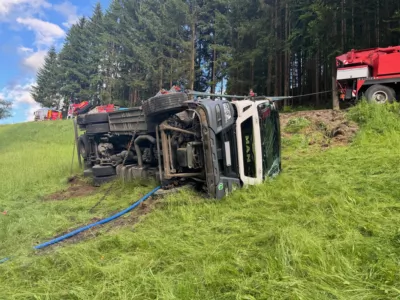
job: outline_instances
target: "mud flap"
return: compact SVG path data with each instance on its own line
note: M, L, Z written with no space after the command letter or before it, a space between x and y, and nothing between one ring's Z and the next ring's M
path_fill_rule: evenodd
M221 199L226 196L228 196L236 190L240 188L241 188L241 184L240 180L236 178L220 177L220 179L216 188L216 197L217 199Z

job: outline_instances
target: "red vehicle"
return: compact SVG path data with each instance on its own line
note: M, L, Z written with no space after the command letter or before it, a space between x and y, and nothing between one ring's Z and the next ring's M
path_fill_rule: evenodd
M91 105L88 101L84 101L78 104L70 104L68 111L68 118L72 118L77 115L82 115L90 112L94 113L109 112L115 111L116 107L114 104L110 104L101 106L95 106Z
M353 50L336 58L337 72L337 84L340 94L340 100L357 100L364 96L371 102L382 103L391 102L397 99L400 94L400 46L395 47L381 48L375 48L360 50Z
M90 109L92 107L88 101L84 101L76 104L71 104L69 105L68 114L68 118L73 118L75 115L87 113Z
M40 109L34 113L34 120L37 121L56 120L61 120L62 118L62 114L60 111L52 110L47 108L44 108Z

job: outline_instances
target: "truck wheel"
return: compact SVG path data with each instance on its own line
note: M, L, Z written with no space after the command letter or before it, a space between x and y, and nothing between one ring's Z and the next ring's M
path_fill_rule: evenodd
M87 124L100 123L107 123L109 122L108 117L108 113L96 113L92 114L86 114L85 117L85 121Z
M83 175L85 177L93 177L93 174L92 169L85 169Z
M88 105L84 107L77 110L76 111L76 115L80 115L85 114L89 112L93 106L90 104L88 104Z
M366 97L369 102L374 103L383 104L388 102L391 103L395 100L396 96L394 89L390 87L382 85L373 85L367 89L366 93Z
M85 116L86 115L78 115L77 118L77 124L80 125L86 125Z
M90 151L90 147L88 137L85 135L83 135L79 137L78 142L78 146L79 152L83 159L87 159L89 155Z
M110 129L109 128L109 124L107 123L100 123L96 124L91 124L87 125L86 129L86 133L89 134L99 134L108 133Z
M106 166L96 165L92 167L93 176L97 177L101 177L110 176L116 175L116 170L115 168L111 166Z
M144 112L146 116L153 116L166 113L175 113L181 111L183 106L183 102L188 101L188 96L184 93L174 93L170 94L166 94L153 97L145 101L142 106Z

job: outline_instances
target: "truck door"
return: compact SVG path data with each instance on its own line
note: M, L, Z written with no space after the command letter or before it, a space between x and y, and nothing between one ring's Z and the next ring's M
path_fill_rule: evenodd
M253 185L262 183L263 179L262 168L262 158L260 133L259 118L258 120L257 105L254 103L251 103L247 106L238 105L238 117L236 127L239 167L240 178L245 185Z

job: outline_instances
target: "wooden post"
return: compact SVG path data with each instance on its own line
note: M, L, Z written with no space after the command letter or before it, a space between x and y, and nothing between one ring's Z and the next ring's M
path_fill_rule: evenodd
M77 122L76 116L74 119L73 117L74 129L75 137L75 141L77 153L79 165L80 168L82 168L82 163L79 148L79 138Z
M333 110L340 110L340 107L338 94L337 90L336 73L336 65L334 61L332 64L332 98Z

